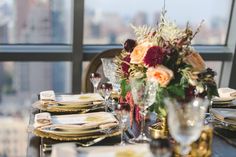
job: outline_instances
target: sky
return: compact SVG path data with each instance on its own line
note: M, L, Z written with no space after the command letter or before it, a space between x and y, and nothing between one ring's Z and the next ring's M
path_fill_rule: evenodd
M191 21L199 23L203 19L209 21L215 17L220 17L224 18L229 16L232 0L166 0L167 17L172 20L176 20L177 23L182 23L187 21ZM162 9L164 4L163 0L85 0L85 6L97 10L111 12L116 12L123 16L128 16L126 15L132 16L135 12L140 11L146 12L149 16L153 16L153 13L157 11Z

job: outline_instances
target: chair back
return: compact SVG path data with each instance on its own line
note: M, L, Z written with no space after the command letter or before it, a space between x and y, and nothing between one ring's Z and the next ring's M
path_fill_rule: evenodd
M106 50L96 55L91 61L88 67L85 79L84 88L86 93L91 92L93 92L93 86L91 82L90 81L90 74L94 72L100 73L102 77L100 83L107 82L107 80L104 75L103 71L101 58L113 58L121 53L122 49L120 48L115 48L117 49L112 49Z

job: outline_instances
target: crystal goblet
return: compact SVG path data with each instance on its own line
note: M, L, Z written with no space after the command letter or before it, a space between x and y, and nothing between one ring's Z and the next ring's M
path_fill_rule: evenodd
M156 93L158 85L155 81L149 80L144 81L140 79L132 78L134 79L130 79L131 91L133 97L134 103L138 105L140 108L141 109L140 114L142 115L141 128L140 135L133 141L137 143L142 143L149 142L150 140L146 135L144 130L145 124L145 118L147 113L148 113L147 109L155 102L156 98Z
M168 125L171 136L179 143L180 143L180 154L183 155L187 155L190 151L191 149L190 144L198 139L201 133L203 126L204 121L205 113L209 104L209 100L205 99L195 98L188 102L182 102L175 100L177 99L169 98L165 98L164 101L167 107L168 111Z
M104 74L105 76L109 81L110 82L112 83L114 89L113 90L118 93L120 88L120 84L119 81L120 79L116 72L117 70L117 66L115 64L113 60L113 58L101 58L103 69Z

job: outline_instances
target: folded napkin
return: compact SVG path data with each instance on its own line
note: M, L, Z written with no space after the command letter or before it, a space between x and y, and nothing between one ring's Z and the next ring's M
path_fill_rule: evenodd
M95 113L78 114L64 115L52 116L52 124L57 128L63 130L82 130L94 128L100 128L102 129L114 127L118 125L118 121L117 120L111 113L105 112L93 112Z
M50 113L45 112L36 114L35 113L34 126L36 128L52 124L52 119Z
M210 113L212 113L214 117L223 122L226 122L230 124L236 125L236 109L232 109L218 108L212 108L211 110L210 108Z
M224 98L236 98L236 90L231 88L220 88L218 89L219 97Z
M104 100L102 96L100 94L96 93L88 93L84 94L70 95L58 95L57 94L56 99L55 101L59 102L57 103L65 104L63 103L69 104L78 103L83 104L83 103L85 104L90 103L96 101L102 101Z
M55 100L55 95L54 91L50 90L46 91L44 91L40 92L40 100Z

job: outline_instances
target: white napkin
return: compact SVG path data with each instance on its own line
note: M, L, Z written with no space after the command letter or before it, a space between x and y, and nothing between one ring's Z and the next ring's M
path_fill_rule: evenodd
M42 113L35 114L34 122L34 126L35 128L48 125L52 124L52 119L50 113L46 112L42 112Z
M74 143L60 143L58 144L54 144L52 147L52 152L51 157L77 157L77 152L76 147Z
M49 91L44 91L40 92L40 100L55 100L55 92L52 90L47 90Z
M235 99L236 99L236 90L231 88L225 87L224 88L220 88L218 89L219 97L215 97L212 99L214 103L215 102L229 102Z
M218 89L219 97L224 98L236 98L236 90L231 88L227 88L229 87L225 88L220 88Z

